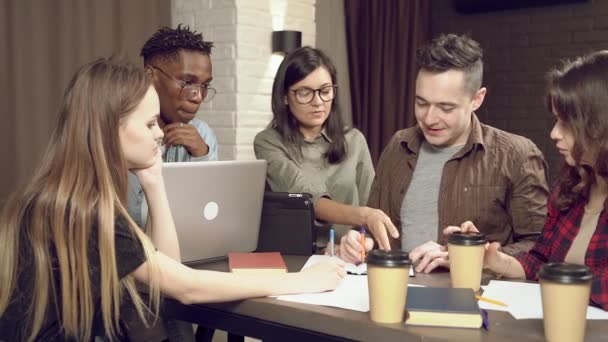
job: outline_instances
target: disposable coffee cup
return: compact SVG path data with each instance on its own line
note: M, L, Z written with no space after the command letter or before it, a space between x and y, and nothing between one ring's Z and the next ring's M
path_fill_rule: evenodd
M409 276L409 269L411 264L407 252L400 250L392 250L388 251L378 250L373 250L366 257L369 294L370 316L372 321L380 323L398 323L404 321L404 316Z
M483 262L485 250L485 245L487 241L485 235L481 233L466 233L456 232L448 236L448 252L450 263L450 275L453 288L470 288L477 293L480 289L481 279L483 266Z
M545 339L552 342L566 341L571 342L584 341L586 325L586 315L591 289L591 283L593 276L589 268L585 266L565 263L548 263L543 265L538 275L540 281L543 310L543 320Z

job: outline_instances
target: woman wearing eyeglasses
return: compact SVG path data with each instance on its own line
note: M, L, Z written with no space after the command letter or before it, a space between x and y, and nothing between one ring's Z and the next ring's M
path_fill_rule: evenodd
M371 219L379 217L384 224L393 226L390 220L381 210L365 207L375 173L365 138L357 129L345 127L340 114L336 97L337 87L336 69L330 59L320 50L309 47L303 47L292 52L283 61L278 70L274 80L272 95L273 118L268 128L258 134L254 142L256 158L268 160L267 182L273 192L307 192L313 195L315 215L317 219L337 225L338 236L342 235L351 226L366 226Z
M140 53L143 58L144 66L151 73L154 86L160 101L160 113L158 123L164 134L161 149L163 162L193 162L218 160L218 142L215 134L208 124L196 117L202 103L210 101L217 92L210 85L212 78L212 65L210 57L213 43L203 40L203 35L184 26L178 25L175 29L164 26L145 42ZM140 227L144 227L147 221L148 208L145 201L144 190L135 175L129 173L129 199L128 210L130 215Z

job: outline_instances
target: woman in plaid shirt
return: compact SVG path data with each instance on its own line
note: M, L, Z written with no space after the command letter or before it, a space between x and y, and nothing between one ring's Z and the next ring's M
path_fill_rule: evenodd
M608 311L608 211L605 206L608 195L608 50L603 50L578 58L549 73L548 80L547 106L557 119L550 135L565 162L563 169L553 188L548 204L548 215L542 233L530 251L512 257L499 251L500 245L496 243L488 244L483 265L501 277L538 280L537 273L543 264L549 262L567 262L589 266L594 275L590 303ZM460 227L449 227L444 230L445 235L457 231L478 231L471 222L466 222Z

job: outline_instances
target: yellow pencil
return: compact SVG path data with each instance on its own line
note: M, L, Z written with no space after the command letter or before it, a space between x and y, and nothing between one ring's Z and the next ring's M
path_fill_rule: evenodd
M489 303L505 307L509 307L508 306L506 303L496 300L480 296L481 295L475 295L476 299Z

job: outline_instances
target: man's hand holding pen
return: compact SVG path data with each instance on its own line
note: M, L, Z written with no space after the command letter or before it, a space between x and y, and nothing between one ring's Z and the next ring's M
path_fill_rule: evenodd
M338 255L345 261L354 264L358 264L364 261L365 255L370 250L374 247L374 241L370 238L360 231L351 230L343 236L342 236Z

